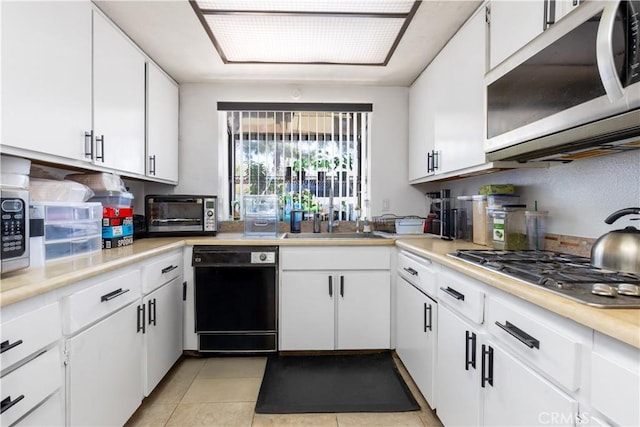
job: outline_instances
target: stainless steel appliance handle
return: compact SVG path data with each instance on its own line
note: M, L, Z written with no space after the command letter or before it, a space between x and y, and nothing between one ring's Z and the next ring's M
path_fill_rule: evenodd
M616 71L613 48L613 33L616 17L616 13L620 4L620 0L607 2L604 8L598 27L596 43L596 56L599 73L605 90L610 101L614 102L624 97L624 89Z

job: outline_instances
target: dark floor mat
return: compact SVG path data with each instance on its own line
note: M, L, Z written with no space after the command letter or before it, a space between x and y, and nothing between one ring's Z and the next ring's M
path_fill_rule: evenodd
M359 412L398 412L419 410L420 408L398 371L390 352L372 354L352 355L284 356L269 356L255 409L256 413L320 413Z

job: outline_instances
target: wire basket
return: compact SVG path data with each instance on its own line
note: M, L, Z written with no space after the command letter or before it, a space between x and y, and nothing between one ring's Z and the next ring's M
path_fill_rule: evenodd
M394 234L396 230L395 225L397 219L403 218L402 216L398 216L394 214L386 214L378 217L373 217L372 220L375 231L385 232Z

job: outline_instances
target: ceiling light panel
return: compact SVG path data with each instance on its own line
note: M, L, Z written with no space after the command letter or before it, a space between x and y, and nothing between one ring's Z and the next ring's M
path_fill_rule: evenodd
M396 14L405 14L410 12L414 4L414 0L337 0L272 0L266 1L262 0L198 0L196 2L200 9L205 10L228 11L254 11L277 12L314 12L347 13Z
M191 0L190 2L224 63L319 64L380 65L387 64L420 3L412 0Z
M229 62L305 63L329 63L378 64L383 63L403 24L404 19L306 16L271 15L205 15L205 19L212 29L218 43Z

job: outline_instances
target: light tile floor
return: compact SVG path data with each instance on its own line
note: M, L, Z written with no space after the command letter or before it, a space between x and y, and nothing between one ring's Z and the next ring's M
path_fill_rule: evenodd
M400 371L421 407L421 411L390 413L289 414L276 415L253 413L266 363L266 357L213 357L205 358L183 357L175 365L127 423L125 427L160 426L251 426L257 427L280 426L346 427L351 426L393 426L442 427L441 423L429 408L401 363L396 359Z

